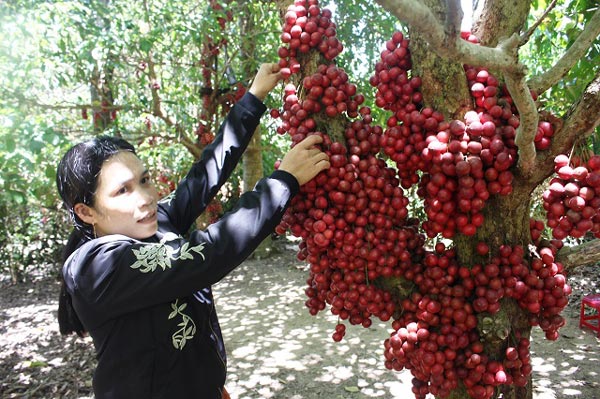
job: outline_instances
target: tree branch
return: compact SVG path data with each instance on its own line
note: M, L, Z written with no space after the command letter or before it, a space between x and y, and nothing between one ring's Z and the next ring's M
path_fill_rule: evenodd
M40 96L32 98L27 97L20 92L0 88L0 98L6 100L13 99L13 103L31 108L35 108L43 110L58 111L81 111L97 109L101 107L105 111L130 111L149 112L149 110L130 106L128 105L101 105L97 102L81 104L65 102L59 103L44 103L39 101Z
M542 15L528 30L528 31L521 35L520 42L519 46L523 46L525 44L529 41L529 39L533 33L542 22L551 10L556 6L557 0L552 0L552 1L548 6Z
M409 25L421 35L438 55L445 58L473 66L485 66L491 69L496 69L507 72L524 70L514 56L506 50L506 44L501 43L495 48L477 45L461 39L459 35L449 36L429 8L417 0L375 0L378 3L401 21ZM513 37L509 41L514 41Z
M585 55L592 44L600 35L600 7L588 22L581 33L561 58L554 66L543 73L530 79L529 83L529 87L537 93L540 94L544 92L549 88L553 86L565 76L577 61L578 61Z
M564 123L562 130L566 133L575 137L586 137L591 135L596 127L600 124L600 68L595 77L586 88L580 99L571 109L563 119ZM563 136L560 132L558 136Z
M497 69L503 72L509 91L521 118L521 123L518 129L516 138L519 151L519 162L524 175L529 175L534 168L536 153L534 143L538 122L538 114L525 79L525 67L518 62L518 48L520 41L519 35L515 34L500 43L494 48L476 45L460 39L460 35L448 35L428 7L419 2L410 0L375 0L381 5L396 16L400 20L408 24L428 41L433 50L440 56L452 60L475 66L484 66L490 69ZM452 13L453 2L449 1L450 12Z
M152 114L157 117L164 120L166 124L170 126L174 125L174 121L165 114L162 108L162 100L159 94L160 86L155 69L155 65L150 52L149 52L147 61L148 75L151 81L151 85L152 107Z
M600 262L600 239L594 239L594 240L586 242L580 245L571 247L564 247L557 253L556 261L562 263L566 271L571 271L578 267L590 265Z
M520 118L520 123L516 131L515 144L517 145L519 157L518 162L524 176L529 176L533 170L535 165L536 151L534 141L537 131L539 116L528 86L524 74L508 73L504 75L506 84L515 105L518 110Z
M554 165L554 157L559 154L569 153L577 141L589 136L593 134L595 128L600 125L600 69L596 76L587 86L577 103L573 104L568 112L561 118L557 118L550 115L549 121L554 125L555 131L549 151L545 151L543 155L538 157L536 166L531 177L533 181L540 182L547 178Z

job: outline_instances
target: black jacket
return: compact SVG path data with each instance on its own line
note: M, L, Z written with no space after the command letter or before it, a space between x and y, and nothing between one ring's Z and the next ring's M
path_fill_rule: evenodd
M226 357L210 286L221 279L241 263L278 224L291 198L299 189L296 179L284 171L275 171L270 177L260 180L253 191L243 194L235 209L203 231L193 231L187 239L182 238L227 179L238 162L265 110L264 105L251 94L246 94L232 109L215 140L204 152L201 160L194 165L174 193L159 202L158 233L151 238L141 241L118 235L106 236L86 242L70 256L63 268L65 283L76 313L93 339L98 359L93 385L96 399L170 398L220 399L226 375Z

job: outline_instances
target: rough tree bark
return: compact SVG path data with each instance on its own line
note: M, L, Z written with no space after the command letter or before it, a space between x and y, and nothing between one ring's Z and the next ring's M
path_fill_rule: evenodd
M243 191L247 191L252 190L257 181L263 177L262 162L261 133L259 126L254 134L253 138L243 156ZM239 19L240 31L240 36L243 41L241 44L241 57L244 61L248 61L253 59L256 49L256 42L252 38L252 34L255 30L255 22L251 13L248 8L249 3L242 3L240 13L243 17ZM254 66L251 62L244 62L244 68L243 75L249 77L253 76Z
M95 67L89 82L90 94L93 116L94 132L98 134L106 130L111 124L113 119L112 116L115 111L113 104L114 98L112 89L114 68L111 58L115 55L109 52L109 59L103 63ZM93 16L94 21L90 21L104 27L105 34L110 34L110 30L111 24L109 20L97 16ZM101 0L106 7L109 4L109 0Z

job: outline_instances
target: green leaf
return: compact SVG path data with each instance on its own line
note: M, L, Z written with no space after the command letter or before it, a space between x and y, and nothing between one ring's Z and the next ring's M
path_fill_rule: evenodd
M40 150L44 148L44 143L40 141L36 140L32 140L29 144L29 150L30 148L31 152L36 153L40 151Z
M140 50L144 52L149 52L152 48L153 42L150 40L146 38L142 38L140 41Z
M31 361L29 362L25 362L29 364L27 366L30 368L44 367L48 366L48 363L43 361Z
M47 130L43 135L43 140L47 143L56 146L60 143L60 136L59 136L52 130Z
M6 137L5 140L6 151L10 153L14 152L16 149L16 144L13 138L11 137Z
M13 202L20 205L25 203L26 201L26 196L21 192L11 190L7 193L12 201Z
M56 175L56 170L54 166L55 165L47 165L45 169L45 176L49 179L54 179Z
M354 386L346 386L345 389L348 393L349 392L355 393L360 391L360 389L358 387Z

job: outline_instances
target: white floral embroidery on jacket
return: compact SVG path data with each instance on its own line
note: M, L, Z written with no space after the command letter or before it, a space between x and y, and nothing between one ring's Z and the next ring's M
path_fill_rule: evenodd
M181 312L187 307L187 303L179 304L179 299L170 305L173 310L169 315L168 320L172 319L179 315L181 316L181 321L178 325L179 328L172 337L172 342L173 346L177 349L182 350L186 344L188 339L192 339L196 332L196 328L195 324L191 318L187 315Z
M129 267L136 269L143 273L154 272L159 266L163 271L171 267L171 261L194 259L193 253L200 255L204 261L206 259L203 253L205 242L192 247L191 248L189 242L186 242L177 250L166 244L172 240L182 238L172 233L167 233L163 238L160 243L153 243L141 246L139 249L132 249L137 260Z
M167 233L159 243L153 243L141 246L139 249L132 249L137 260L129 267L136 269L143 273L154 272L159 267L164 271L171 268L171 261L182 260L194 260L194 254L199 255L205 261L204 251L205 243L190 247L189 242L184 242L180 249L175 249L167 244L168 242L180 239L182 237L172 233ZM182 350L188 340L193 338L196 332L196 325L190 317L182 312L187 307L187 303L179 304L179 299L170 305L173 310L168 317L168 321L179 315L182 321L178 325L179 328L172 337L172 344L177 349Z
M172 191L166 196L162 198L157 202L161 204L166 204L170 206L172 201L175 197L175 191Z

